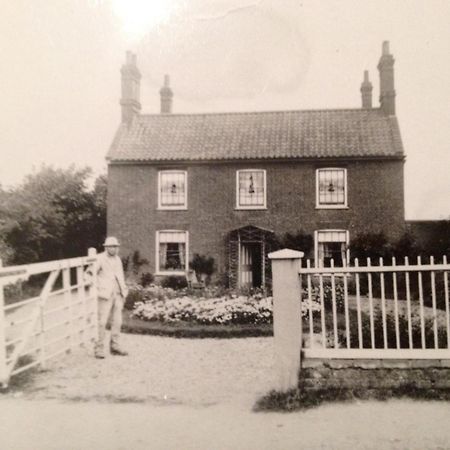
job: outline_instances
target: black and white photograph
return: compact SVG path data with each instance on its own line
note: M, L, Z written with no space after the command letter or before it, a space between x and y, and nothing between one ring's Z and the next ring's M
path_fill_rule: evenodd
M0 12L0 310L0 449L7 450L280 450L303 449L450 450L450 0L4 0Z

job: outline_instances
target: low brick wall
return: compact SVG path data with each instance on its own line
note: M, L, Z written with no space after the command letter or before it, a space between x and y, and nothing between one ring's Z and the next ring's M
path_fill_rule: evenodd
M406 360L308 360L302 362L302 368L299 379L299 387L308 391L327 389L364 391L368 392L404 389L427 390L431 389L436 390L450 391L450 360L422 360L418 361Z

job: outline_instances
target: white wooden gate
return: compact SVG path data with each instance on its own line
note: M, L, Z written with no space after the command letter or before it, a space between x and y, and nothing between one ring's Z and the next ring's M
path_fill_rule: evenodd
M95 276L86 281L84 273L88 266L96 264L97 259L95 249L91 249L87 257L8 267L0 267L0 383L3 387L7 386L11 376L15 375L39 365L43 366L47 360L68 351L78 345L83 345L97 337L97 320L96 281ZM5 291L8 285L25 281L36 274L46 278L39 294L19 301L5 303Z

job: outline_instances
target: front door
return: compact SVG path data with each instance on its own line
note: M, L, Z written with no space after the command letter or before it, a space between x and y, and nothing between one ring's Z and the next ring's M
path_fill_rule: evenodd
M251 242L249 243L241 243L240 252L240 268L239 272L240 276L239 283L240 287L261 287L262 283L262 266L261 243L257 242Z

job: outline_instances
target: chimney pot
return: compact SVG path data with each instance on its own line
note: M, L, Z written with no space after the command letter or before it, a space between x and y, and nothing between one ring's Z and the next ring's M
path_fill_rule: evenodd
M164 76L164 82L163 86L160 90L161 108L161 114L170 114L172 111L172 106L173 92L171 88L170 87L170 78L168 74L167 74L165 75Z
M361 90L362 100L362 108L372 108L372 92L373 88L372 84L369 79L369 73L366 69L364 72L364 79L361 85L360 92Z
M382 55L379 61L378 66L380 81L380 107L383 112L388 115L395 115L395 100L396 94L394 84L394 64L395 60L389 50L389 41L384 41L382 45Z
M120 102L122 115L122 123L130 124L135 116L139 113L141 108L140 99L140 83L141 75L137 67L137 56L130 51L127 51L125 63L121 69L121 74L122 94Z

